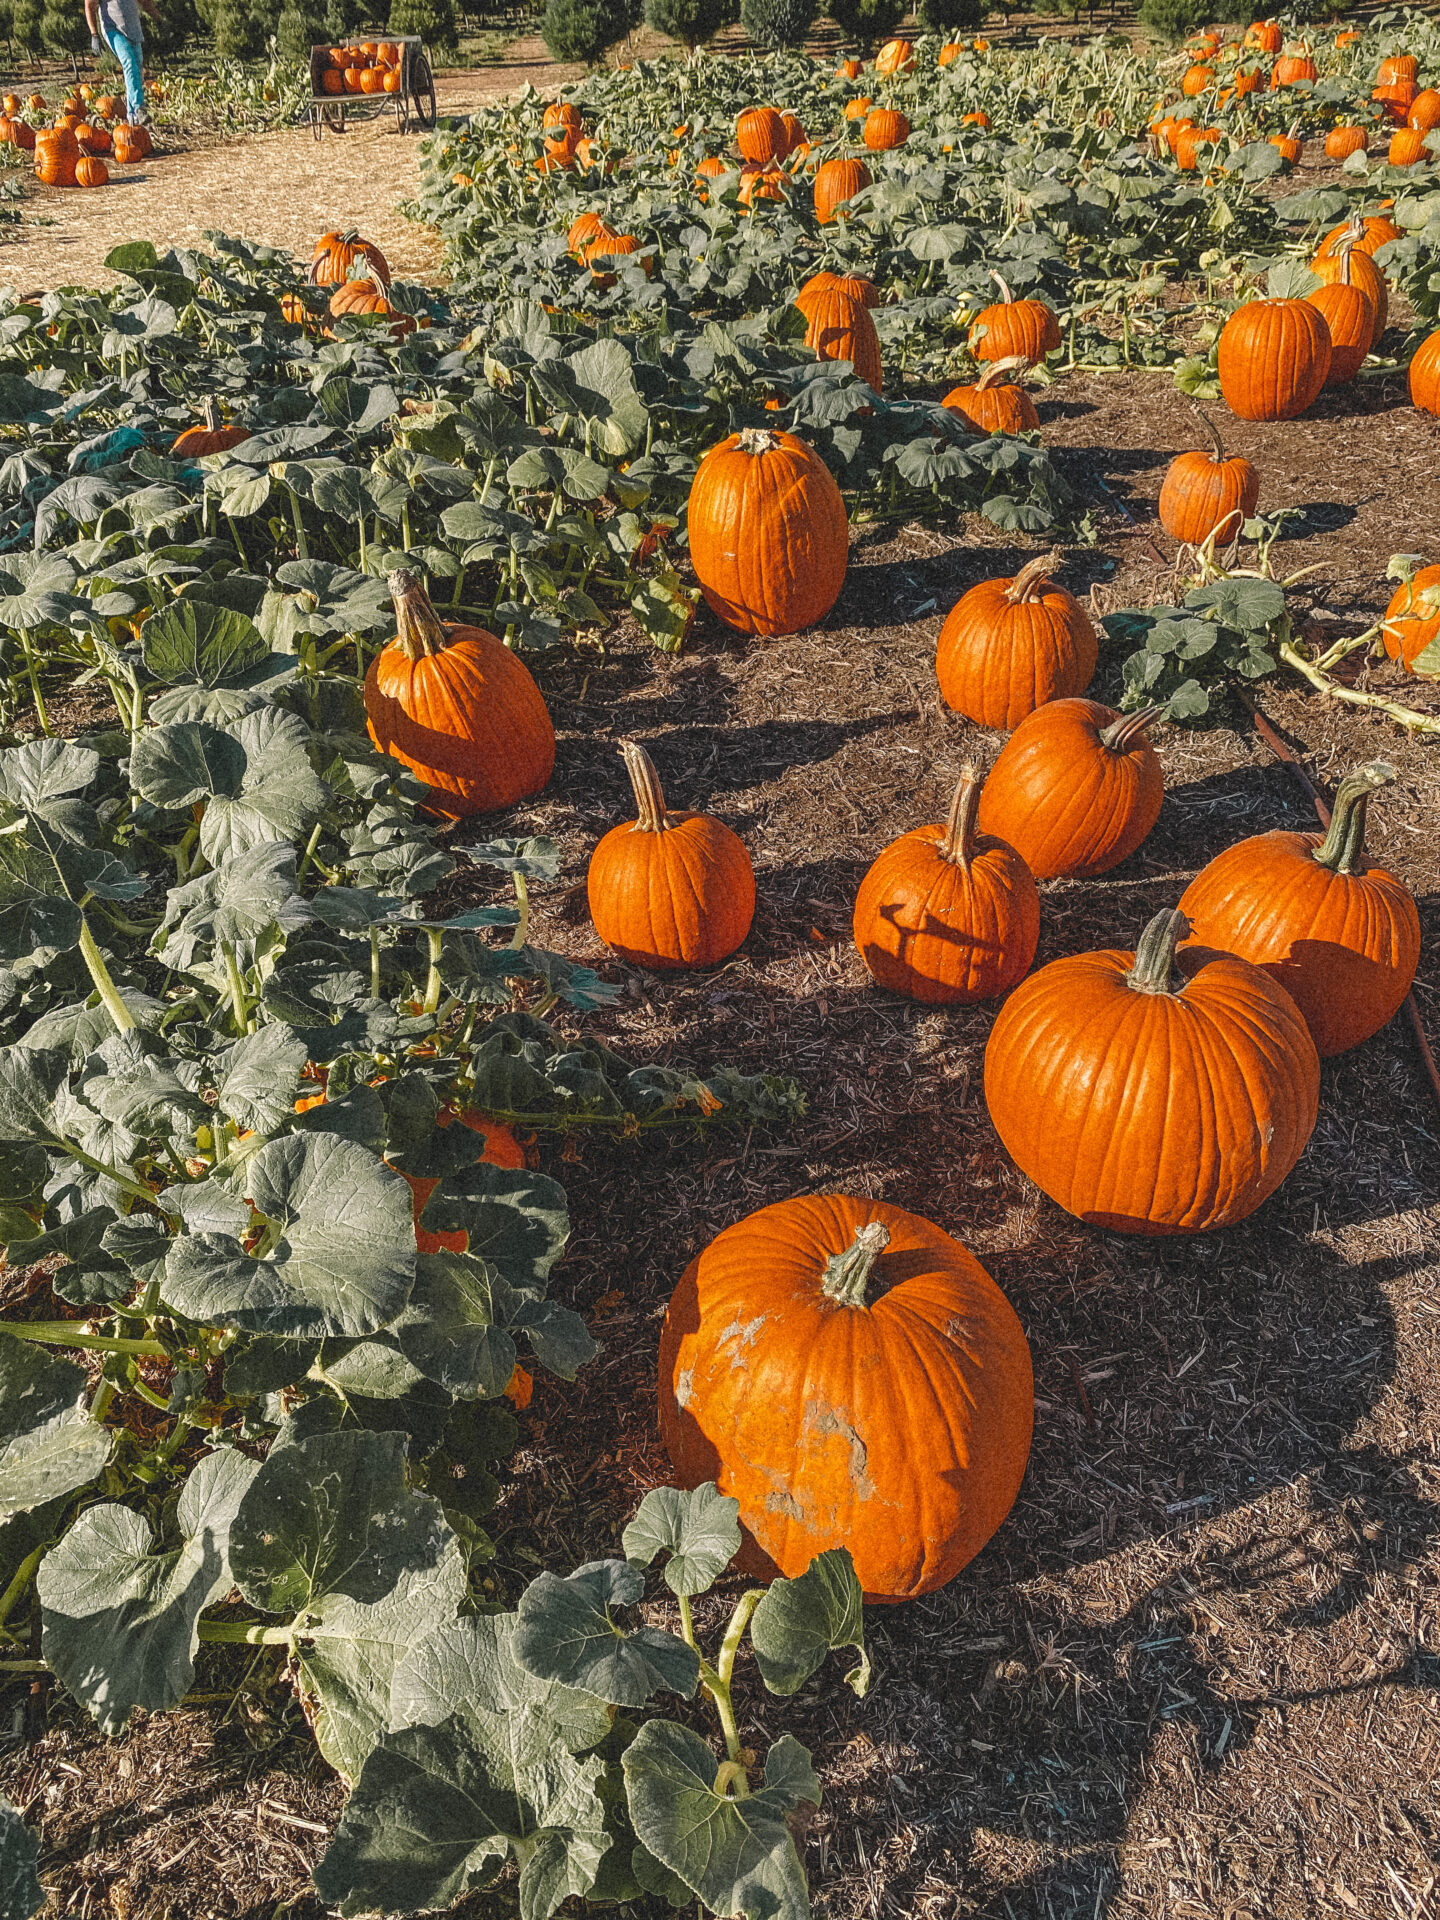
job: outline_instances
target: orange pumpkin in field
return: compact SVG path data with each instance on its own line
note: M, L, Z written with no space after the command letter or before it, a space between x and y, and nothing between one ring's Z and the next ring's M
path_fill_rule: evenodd
M10 122L9 142L22 151L33 151L36 145L36 130L23 120L13 118Z
M137 164L151 153L151 139L147 128L120 121L113 129L113 148L116 161L123 165Z
M238 425L222 425L214 397L207 396L204 403L204 423L185 429L177 436L170 449L172 457L195 459L232 448L251 438L250 431Z
M1423 341L1413 357L1408 370L1408 382L1411 401L1416 408L1440 416L1440 330L1436 330Z
M736 125L736 142L744 160L761 165L782 158L787 149L787 134L782 115L772 107L748 109L738 117Z
M322 235L315 248L308 276L312 285L335 286L346 282L357 268L362 269L386 287L390 285L391 277L387 262L378 246L360 236L358 230L333 230Z
M1293 419L1304 413L1321 393L1329 374L1332 348L1328 328L1322 315L1307 300L1271 299L1248 302L1231 313L1222 331L1217 349L1220 390L1231 410L1241 418L1258 421Z
M1399 587L1387 608L1382 637L1387 656L1402 663L1406 670L1413 670L1417 660L1440 639L1440 564L1419 568L1409 581Z
M849 217L844 204L874 181L867 166L860 159L837 157L824 161L816 171L813 184L813 200L818 224L828 224L835 219Z
M83 153L92 155L103 154L110 151L113 143L110 133L104 129L86 124L76 130L77 144Z
M968 349L978 361L1021 358L1038 363L1049 352L1060 347L1061 337L1058 320L1048 305L1037 299L1016 299L1009 286L998 274L991 273L1002 293L1002 301L983 308L972 323L967 340Z
M902 146L909 138L911 128L907 117L896 109L874 108L865 117L862 134L865 147L876 152L890 151Z
M1336 126L1327 134L1324 146L1325 155L1329 158L1342 161L1357 152L1366 151L1368 144L1368 137L1364 129L1358 126L1345 124Z
M105 185L109 180L109 171L103 159L86 153L77 161L75 169L75 184L81 188L93 188Z
M972 588L951 608L937 641L936 671L946 705L982 725L1010 730L1047 701L1084 693L1098 665L1098 644L1092 624L1077 600L1050 579L1060 556L1047 554L1028 563L1014 578L985 581Z
M546 705L529 671L516 654L483 628L442 625L417 575L400 569L389 576L398 634L372 662L363 688L368 724L373 743L405 764L428 787L427 802L436 812L455 817L502 809L543 789L554 767L555 733Z
M436 1126L444 1131L456 1122L479 1135L477 1163L493 1165L512 1170L522 1170L526 1164L525 1155L510 1127L486 1114L471 1110L458 1111L448 1104L440 1109L436 1117ZM421 1225L425 1208L440 1184L439 1178L412 1174L397 1168L412 1191L412 1210L417 1251L428 1254L442 1251L463 1252L468 1250L468 1231L463 1228L452 1230L431 1230ZM297 1107L324 1104L326 1095L322 1093L318 1098L296 1103Z
M1010 379L1010 374L1028 369L1031 363L1022 357L988 362L976 383L955 387L943 397L942 406L963 414L978 430L987 434L1020 432L1039 429L1040 421L1033 402L1024 388Z
M876 56L875 67L877 73L888 76L910 71L915 65L914 47L910 41L897 38L884 43Z
M858 298L831 275L822 280L817 276L800 289L794 303L808 323L804 342L822 359L851 362L856 375L878 393L882 390L883 374L879 336L863 298Z
M37 133L35 152L35 174L43 184L59 187L73 187L76 183L76 167L79 157L79 148L74 136L67 128L44 129Z
M873 105L872 99L867 96L860 96L848 102L844 109L844 118L848 121L864 120Z
M846 1546L868 1601L895 1602L935 1591L967 1564L999 1528L1020 1489L1032 1437L1034 1394L1030 1353L1018 1319L993 1280L965 1248L930 1222L883 1202L835 1195L789 1199L763 1209L725 1229L687 1268L668 1306L660 1347L659 1406L661 1434L682 1487L713 1481L740 1502L741 1567L750 1577L797 1576L828 1548Z
M687 512L692 564L708 604L729 625L743 632L777 635L798 632L819 622L834 604L844 583L848 557L848 517L838 486L822 460L805 442L787 433L745 428L709 450L701 461L691 487Z

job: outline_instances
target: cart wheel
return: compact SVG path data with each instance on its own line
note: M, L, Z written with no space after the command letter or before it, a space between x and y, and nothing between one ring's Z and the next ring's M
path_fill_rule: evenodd
M393 96L398 129L401 134L407 134L410 127L410 111L408 97L402 85Z
M310 110L310 118L313 136L318 141L322 140L323 134L322 109L319 104L312 104Z
M333 133L344 134L346 130L345 121L345 109L343 103L332 106L326 105L322 110L324 124Z
M437 118L437 101L432 71L426 57L417 51L411 66L411 93L413 98L415 117L420 128L426 131L434 130Z

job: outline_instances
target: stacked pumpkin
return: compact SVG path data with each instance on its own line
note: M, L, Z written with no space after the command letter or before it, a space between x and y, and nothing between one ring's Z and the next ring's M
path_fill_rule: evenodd
M802 165L812 149L808 134L796 115L769 107L753 107L742 112L736 120L735 143L741 154L739 201L744 208L751 208L757 200L783 200L787 198L786 173ZM700 173L712 178L726 170L722 161L712 170L707 162L701 163ZM837 196L836 204L869 180L849 186L845 193Z
M353 229L329 231L318 241L309 272L310 284L320 287L334 287L328 302L333 318L387 316L392 338L398 340L416 329L416 319L394 307L388 296L391 280L390 270L381 249ZM288 311L285 317L305 319L303 308Z
M401 48L395 43L368 41L358 45L330 47L326 56L327 64L319 70L321 91L331 95L394 93L399 91L401 82Z

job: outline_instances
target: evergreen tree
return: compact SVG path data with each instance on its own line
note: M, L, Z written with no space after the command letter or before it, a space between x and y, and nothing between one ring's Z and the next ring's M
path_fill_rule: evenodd
M323 25L314 45L323 36L328 36L333 44L348 44L371 16L372 10L364 5L361 0L329 0L320 8L323 13Z
M430 52L454 50L458 44L458 25L454 0L392 0L388 28L391 34L419 34Z
M692 50L710 39L723 26L736 18L735 0L644 0L644 20L653 31L665 35Z
M817 9L816 0L741 0L740 22L753 46L764 50L801 46L813 23Z
M552 57L558 61L591 64L598 60L608 46L625 35L635 19L624 0L548 0L541 29L545 43Z
M979 28L989 10L989 0L917 0L916 13L918 23L924 31L948 35L971 32Z
M827 0L826 11L839 27L847 43L876 44L891 36L908 10L908 0Z
M201 24L194 0L156 0L159 19L153 19L148 15L142 16L144 39L147 56L169 56L179 51L187 41L194 39L200 34Z
M17 50L31 60L38 59L44 49L41 25L43 11L42 0L13 0L11 38Z
M62 58L88 51L90 38L89 30L82 6L70 4L70 0L45 0L40 15L40 33L45 49L57 57Z
M282 59L293 64L308 64L312 48L328 40L325 21L303 0L287 0L276 23L277 49Z

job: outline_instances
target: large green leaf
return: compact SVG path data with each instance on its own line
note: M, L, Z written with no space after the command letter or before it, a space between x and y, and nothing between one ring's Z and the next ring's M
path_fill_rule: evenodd
M26 1341L3 1335L0 1339L0 1522L83 1487L98 1476L110 1458L112 1435L91 1421L85 1408L86 1376L78 1366Z
M638 1604L644 1592L643 1574L623 1560L603 1560L586 1564L564 1579L542 1572L521 1597L513 1649L516 1660L532 1675L589 1693L618 1706L640 1707L661 1689L692 1697L699 1679L699 1660L687 1642L661 1629L643 1626L628 1633L613 1620L611 1609Z
M144 664L151 677L168 685L195 684L208 688L236 686L270 658L270 648L253 621L237 611L185 598L152 614L141 629Z
M583 1752L605 1740L614 1719L611 1708L594 1696L537 1678L519 1665L512 1652L517 1615L507 1613L465 1617L417 1642L397 1667L392 1686L391 1711L395 1727L416 1724L435 1726L470 1705L511 1718L510 1747L517 1766L537 1763L558 1739L570 1752Z
M31 810L46 803L84 790L94 779L100 768L100 755L94 749L47 737L28 741L0 752L0 796L18 808Z
M303 1041L291 1032L273 1025L260 1028L215 1055L217 1109L241 1127L268 1134L276 1132L293 1113L296 1088L308 1054Z
M82 912L63 890L53 859L21 840L8 836L0 839L0 960L13 962L27 958L39 949L68 951L80 941L84 923Z
M0 1798L0 1920L31 1920L46 1904L46 1896L38 1877L39 1838L24 1823L19 1813L7 1800Z
M760 1602L751 1621L751 1640L761 1675L771 1693L792 1695L817 1668L832 1649L849 1646L859 1651L860 1663L847 1677L847 1683L862 1698L868 1688L871 1668L864 1646L863 1596L848 1549L835 1547L816 1557L803 1575L793 1579L777 1578Z
M691 1730L665 1720L648 1722L622 1756L628 1809L636 1835L655 1858L679 1877L712 1913L754 1920L809 1920L807 1879L787 1818L804 1805L819 1805L822 1793L805 1748L787 1734L771 1748L765 1763L765 1786L742 1798L714 1790L719 1766L712 1750Z
M68 1053L55 1049L20 1045L0 1048L0 1139L7 1142L54 1141L56 1137L55 1100L69 1069Z
M406 1303L414 1281L416 1255L410 1190L404 1181L364 1147L335 1135L309 1132L287 1135L264 1145L244 1166L245 1191L255 1210L278 1231L271 1249L258 1259L247 1253L236 1233L189 1232L172 1243L163 1295L170 1308L195 1321L287 1337L364 1335L388 1323Z
M296 887L296 848L291 844L271 840L251 847L195 879L169 891L163 923L154 943L163 964L176 969L187 969L211 943L233 946L247 954L274 927L288 932L307 923L312 915Z
M478 1161L446 1173L441 1186L427 1203L422 1219L427 1231L468 1230L470 1252L494 1266L511 1285L543 1287L568 1238L569 1222L564 1188L547 1176L524 1169L509 1169Z
M598 1351L578 1313L509 1285L492 1265L469 1254L443 1252L418 1255L416 1281L409 1304L393 1325L402 1351L421 1372L456 1396L493 1398L503 1392L516 1363L515 1334L526 1333L541 1363L562 1378L571 1379Z
M181 1545L155 1553L150 1523L129 1508L107 1503L88 1507L41 1564L37 1579L43 1622L43 1655L62 1685L90 1711L105 1733L122 1733L135 1707L157 1712L178 1705L193 1683L199 1614L233 1585L228 1555L229 1531L240 1503L260 1465L233 1450L207 1454L188 1475L175 1515Z
M202 815L200 842L205 857L215 865L258 844L271 841L303 841L329 805L330 790L313 770L308 757L309 730L299 718L267 705L236 720L230 728L243 752L243 774L236 788L214 794Z
M670 1486L649 1491L621 1536L626 1557L632 1564L646 1568L662 1551L667 1557L663 1575L676 1594L691 1596L707 1591L740 1549L739 1501L721 1494L713 1482L706 1482L689 1493Z

